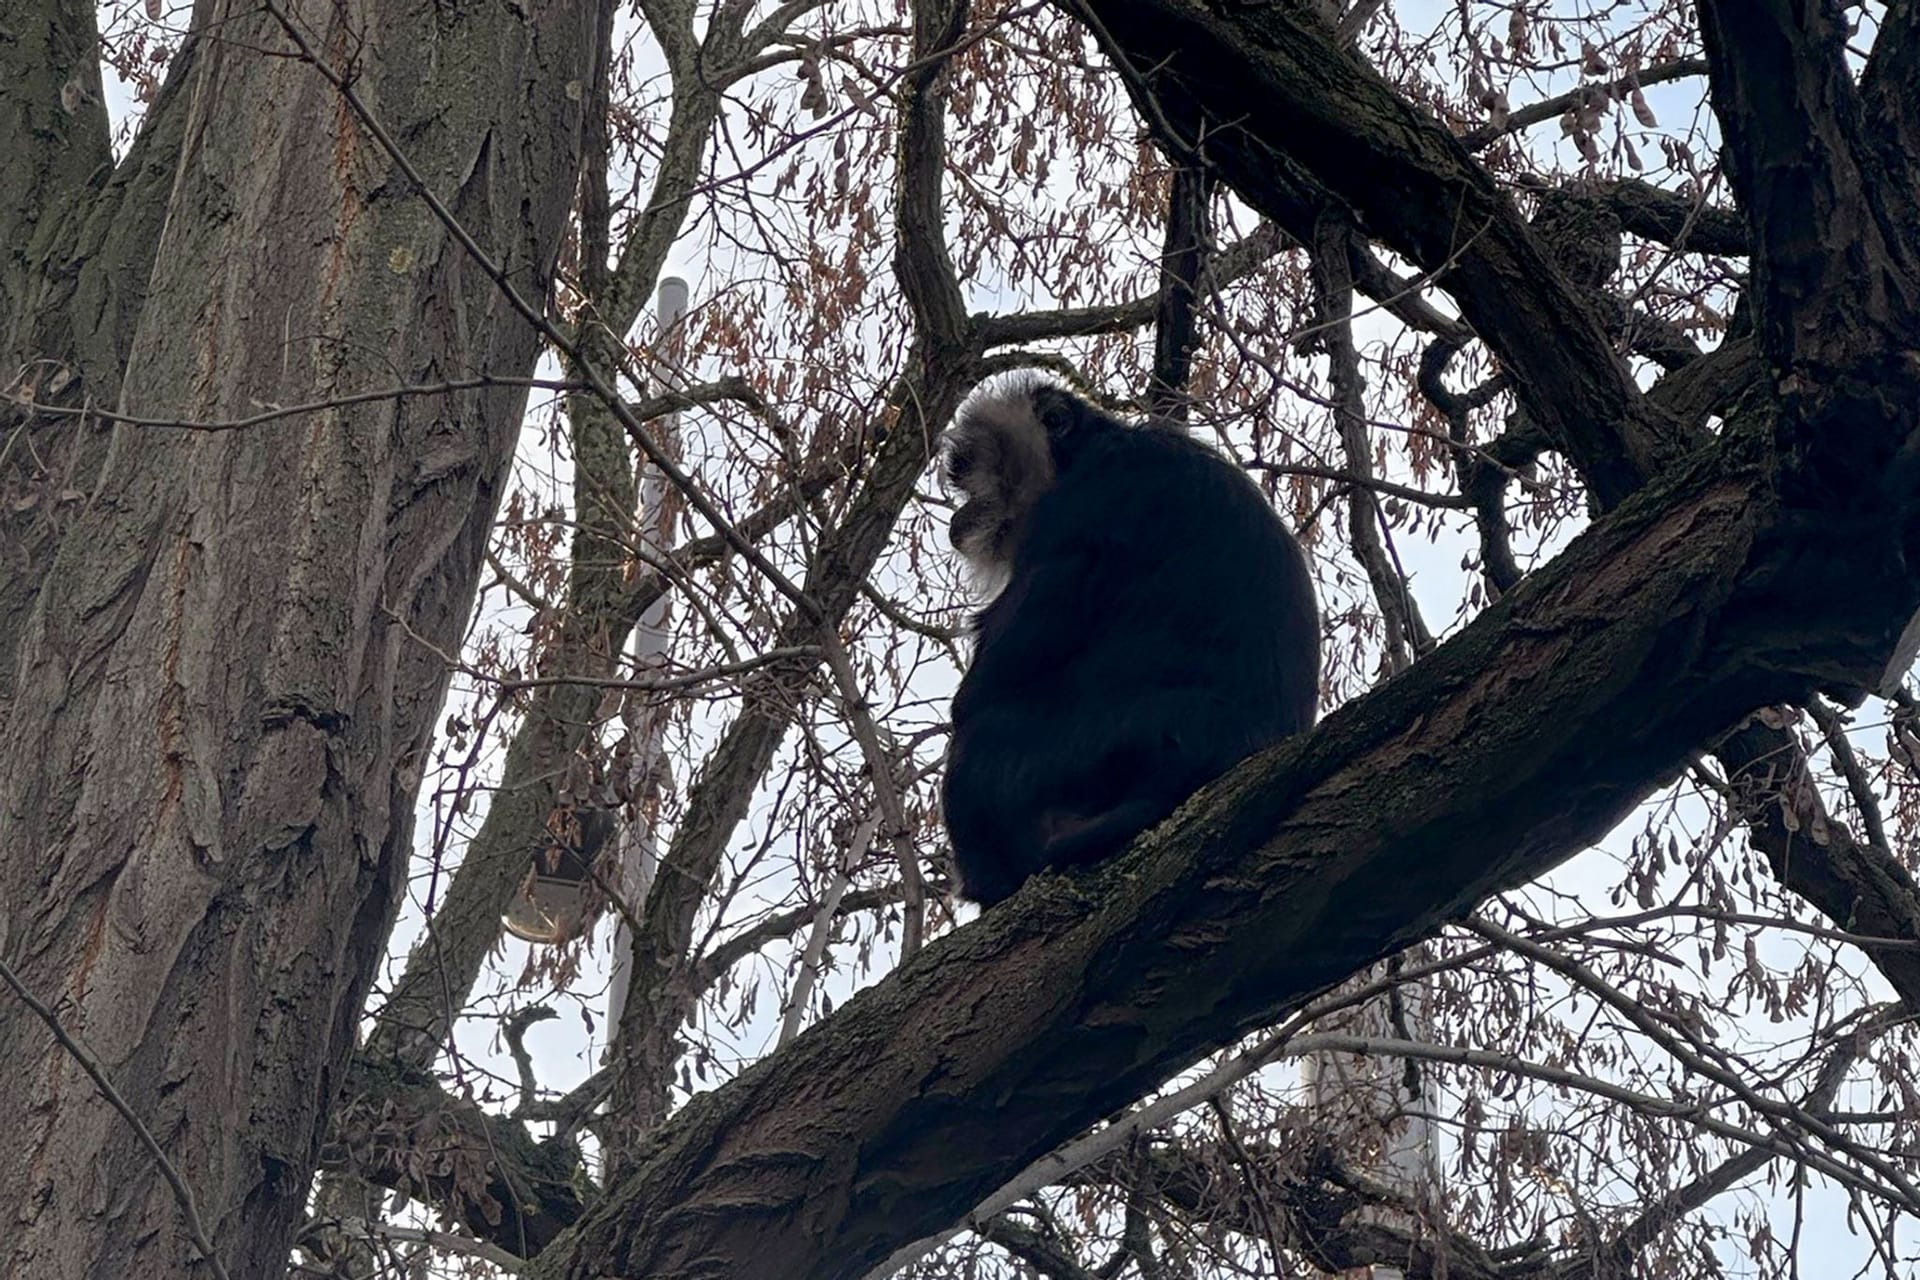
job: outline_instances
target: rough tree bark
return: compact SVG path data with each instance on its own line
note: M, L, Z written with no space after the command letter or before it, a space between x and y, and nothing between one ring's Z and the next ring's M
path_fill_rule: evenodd
M508 386L326 409L241 431L183 431L76 419L58 411L86 402L142 417L211 422L367 390L530 371L537 336L365 130L334 85L296 54L288 24L384 123L404 135L413 164L522 296L541 306L578 165L579 83L608 19L603 0L429 11L370 3L197 4L191 38L125 162L107 168L90 4L36 0L7 14L76 56L48 76L31 47L1 45L11 88L0 131L10 177L4 211L7 411L36 447L9 453L0 769L0 958L84 1040L193 1189L223 1267L231 1277L279 1276L411 849L413 792L446 677L442 654L458 643L526 395ZM174 1277L202 1272L155 1164L44 1027L13 998L0 998L0 1095L16 1129L0 1162L0 1273L12 1276Z

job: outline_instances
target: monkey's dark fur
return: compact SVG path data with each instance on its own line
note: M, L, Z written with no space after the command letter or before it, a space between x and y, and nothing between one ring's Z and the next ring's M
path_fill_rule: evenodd
M945 463L948 484L965 496L951 523L951 540L987 583L1004 587L976 617L977 647L955 698L943 803L962 894L985 905L1007 898L1035 871L1098 861L1119 851L1248 754L1312 725L1318 692L1319 624L1305 555L1256 486L1238 468L1170 423L1123 424L1060 387L1031 380L983 393L964 406L951 433Z

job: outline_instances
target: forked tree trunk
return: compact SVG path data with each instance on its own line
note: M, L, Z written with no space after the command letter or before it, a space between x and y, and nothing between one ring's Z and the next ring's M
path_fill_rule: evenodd
M5 459L7 610L0 624L0 956L88 1047L189 1185L224 1268L234 1277L279 1275L406 866L419 773L524 407L525 388L494 388L358 403L224 432L97 424L10 408L25 443ZM45 125L102 130L44 95L0 116L0 149L46 179L36 197L0 208L10 252L4 381L24 366L42 404L109 403L137 417L221 420L378 389L531 371L537 336L297 45L271 7L201 0L192 43L113 185L61 181ZM606 22L602 0L454 7L279 0L309 49L344 78L522 297L542 307L577 164L579 83ZM23 1277L204 1275L173 1195L133 1131L19 1000L0 992L0 1105L13 1128L0 1156L0 1274ZM27 26L91 23L88 6L32 1Z

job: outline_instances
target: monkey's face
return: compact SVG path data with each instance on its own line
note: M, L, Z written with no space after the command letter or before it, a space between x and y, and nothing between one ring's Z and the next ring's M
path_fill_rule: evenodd
M1017 386L980 394L963 407L947 437L943 469L945 484L963 498L950 523L950 542L976 572L991 581L1004 578L1022 522L1035 501L1054 483L1056 472L1048 427L1041 422L1030 387Z

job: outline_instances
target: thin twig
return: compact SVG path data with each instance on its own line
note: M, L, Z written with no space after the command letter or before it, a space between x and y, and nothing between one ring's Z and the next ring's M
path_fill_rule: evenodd
M1569 91L1513 111L1497 124L1489 123L1470 130L1461 136L1461 141L1469 151L1479 151L1502 137L1556 118L1572 107L1580 105L1596 92L1603 92L1616 99L1625 91L1709 73L1705 58L1687 58L1639 71L1602 83L1588 82Z
M49 1030L59 1044L90 1078L108 1102L128 1123L151 1156L170 1187L184 1220L190 1238L217 1280L228 1280L228 1274L215 1252L209 1235L200 1217L192 1190L149 1129L107 1077L96 1056L78 1038L64 1027L52 1010L33 995L5 960L0 960L0 976Z
M855 739L866 759L876 803L888 829L888 841L894 851L904 889L901 963L919 951L924 937L926 892L918 857L905 816L900 789L895 778L895 759L874 719L847 652L837 636L829 633L823 649Z
M1215 1094L1209 1101L1224 1141L1235 1161L1240 1166L1245 1184L1250 1192L1254 1207L1271 1254L1276 1276L1286 1271L1284 1242L1276 1224L1276 1218L1265 1192L1264 1185L1248 1152L1239 1137L1220 1094Z
M1763 1095L1736 1072L1709 1057L1703 1049L1682 1041L1638 1002L1573 959L1505 929L1481 916L1463 922L1463 928L1509 948L1568 979L1614 1010L1689 1071L1716 1084L1754 1112L1779 1125L1791 1125L1830 1144L1882 1178L1891 1190L1880 1191L1920 1212L1920 1191L1889 1161L1797 1105ZM1809 1161L1826 1158L1799 1142L1790 1142L1788 1150Z
M287 418L349 406L414 397L423 397L499 387L546 389L563 392L588 389L588 384L572 380L486 375L435 383L398 386L341 395L291 406L278 406L241 419L197 420L178 418L152 418L112 411L91 403L74 406L50 405L10 393L0 397L15 406L37 414L92 419L145 428L182 430L200 433L221 433L248 429Z
M1845 779L1871 843L1879 850L1892 853L1876 796L1868 777L1845 734L1846 727L1837 714L1816 699L1803 704L1822 732L1836 765Z
M817 979L838 907L850 883L852 869L865 854L883 815L877 807L854 832L835 872L834 878L817 911L798 973L790 993L776 1047L783 1047L800 1033L813 987Z

